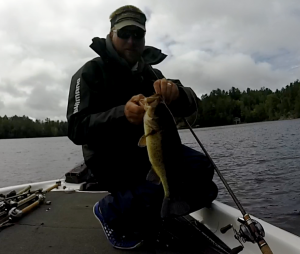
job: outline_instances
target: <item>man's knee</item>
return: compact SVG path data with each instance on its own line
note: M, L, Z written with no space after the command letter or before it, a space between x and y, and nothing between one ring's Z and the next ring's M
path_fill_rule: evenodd
M195 174L196 175L201 176L206 179L212 179L214 174L214 170L213 166L207 156L200 152L187 146L183 145L182 147L183 149L183 153L185 161L186 162L188 167L191 169L191 173Z
M162 200L164 196L163 189L161 185L156 185L146 181L137 186L133 188L122 191L117 191L104 197L100 202L100 206L102 209L102 213L105 220L109 223L111 227L129 227L134 225L138 226L138 224L143 222L144 218L148 218L147 220L152 217L159 217Z

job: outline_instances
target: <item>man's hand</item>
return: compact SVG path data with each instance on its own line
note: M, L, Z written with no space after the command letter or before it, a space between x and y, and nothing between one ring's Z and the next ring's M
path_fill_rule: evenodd
M156 93L162 95L166 104L168 105L169 104L173 101L179 98L179 91L177 85L172 82L172 81L167 80L164 78L165 79L160 79L155 81L154 84L154 89Z
M143 123L143 119L145 111L143 106L140 105L139 102L141 99L146 98L142 95L140 94L135 96L134 96L126 103L124 111L126 117L129 122L133 124L138 125Z

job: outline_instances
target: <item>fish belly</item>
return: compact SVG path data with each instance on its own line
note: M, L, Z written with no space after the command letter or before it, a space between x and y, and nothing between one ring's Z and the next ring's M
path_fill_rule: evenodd
M156 134L150 135L146 138L147 147L149 159L153 169L160 179L162 183L164 189L165 195L165 197L169 197L170 193L169 192L169 188L166 176L166 172L164 163L161 143L162 137L158 131Z

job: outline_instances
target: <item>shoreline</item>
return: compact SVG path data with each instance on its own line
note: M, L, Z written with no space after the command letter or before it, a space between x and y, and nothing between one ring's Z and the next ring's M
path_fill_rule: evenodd
M248 122L244 122L237 124L220 125L209 126L205 126L201 127L192 126L192 129L196 129L213 128L220 127L235 126L246 125L250 124L267 123L277 122L284 121L299 120L300 118L282 118L284 119L272 120L268 120L256 122L252 122L246 123ZM189 129L188 127L179 127L178 130L182 130Z

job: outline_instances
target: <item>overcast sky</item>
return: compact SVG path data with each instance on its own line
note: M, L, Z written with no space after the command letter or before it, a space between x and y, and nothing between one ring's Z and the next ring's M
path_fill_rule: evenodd
M243 90L247 88L258 89L264 86L273 90L286 86L300 77L300 5L298 0L251 0L246 1L234 0L184 0L156 1L134 0L130 1L84 0L0 0L0 116L24 115L43 120L47 117L54 120L66 120L66 109L71 76L87 61L97 56L89 47L92 37L106 37L110 27L109 16L116 8L126 4L136 5L148 15L146 44L161 48L168 56L165 61L157 66L167 78L178 78L186 86L192 87L199 96L218 88L227 90L234 86Z

